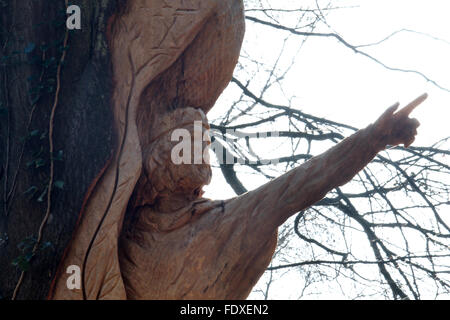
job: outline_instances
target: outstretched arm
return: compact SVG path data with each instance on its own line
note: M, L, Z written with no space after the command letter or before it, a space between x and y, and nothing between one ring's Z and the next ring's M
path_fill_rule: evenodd
M408 116L414 108L426 99L428 95L424 94L399 111L395 112L399 105L398 103L387 109L376 122L350 136L324 153L311 159L302 165L279 177L253 191L249 192L231 200L227 204L230 214L247 215L251 225L248 231L257 233L254 236L262 241L268 236L290 216L310 206L321 199L331 190L348 182L375 157L378 152L384 149L388 145L404 144L407 148L414 140L419 123L416 119L412 119Z

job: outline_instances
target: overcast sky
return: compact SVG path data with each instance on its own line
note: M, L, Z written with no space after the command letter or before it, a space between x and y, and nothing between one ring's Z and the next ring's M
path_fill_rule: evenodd
M372 122L388 107L398 101L404 105L426 91L429 95L428 100L411 114L422 122L415 145L429 145L442 138L450 136L450 92L438 88L417 74L390 71L361 55L357 55L334 39L317 37L308 39L295 59L295 64L284 82L287 95L295 96L294 102L305 112L361 128ZM398 68L417 70L436 82L441 86L450 90L450 0L362 0L360 1L334 1L338 6L358 6L353 8L330 11L327 17L328 24L352 45L359 45L377 42L397 30L408 29L419 33L407 32L399 33L378 46L361 48L387 65ZM270 53L277 55L279 47L273 45L279 38L288 35L282 32L261 32L261 28L248 20L245 47L250 52L261 53L260 58L270 59ZM205 197L226 199L235 195L223 178L219 170L214 170L212 182L206 189ZM232 89L232 83L207 117L211 120L223 113L227 105L227 95ZM258 186L262 180L255 180L249 175L243 182L249 189ZM274 297L281 298L291 298L296 296L283 289ZM275 96L269 96L265 99L276 103L284 98ZM331 32L324 27L315 32ZM437 40L425 34L441 39ZM280 8L284 1L280 1ZM330 294L323 296L330 298Z
M415 145L428 145L450 135L448 120L450 116L450 92L438 88L417 74L389 71L365 57L356 54L332 38L310 37L295 58L295 64L284 82L286 95L294 96L294 105L299 106L302 111L361 128L371 123L388 107L399 100L403 106L426 91L429 95L427 101L414 111L412 116L418 118L421 123ZM406 29L428 34L443 40L437 40L425 35L409 32L403 32L374 47L360 48L388 65L394 67L419 71L445 88L450 88L450 2L446 0L365 0L363 1L335 1L340 6L347 6L351 8L329 11L327 18L328 24L351 44L358 45L376 42L383 39L394 31ZM269 33L270 29L247 21L246 39L243 49L262 55L257 58L270 59L278 54L280 48L272 44L288 35L279 31ZM214 175L212 183L207 187L205 196L227 198L235 195L231 189L226 185L218 170ZM228 93L237 88L231 83L208 116L210 120L224 113L225 108L229 108ZM283 97L269 96L265 99L274 102L283 101ZM324 26L315 32L330 32ZM256 186L250 182L250 188Z

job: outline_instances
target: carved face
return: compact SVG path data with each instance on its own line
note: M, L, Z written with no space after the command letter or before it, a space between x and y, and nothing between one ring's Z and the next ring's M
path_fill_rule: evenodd
M176 193L197 196L201 195L203 186L210 183L211 175L211 169L209 164L208 149L210 142L208 133L209 127L206 117L201 109L187 108L181 108L170 113L159 122L158 129L152 133L152 139L150 144L143 149L144 161L144 171L154 190L159 194L171 194Z
M175 164L171 158L172 150L180 141L171 141L171 130L184 128L192 132L192 123L196 120L202 120L204 115L187 106L194 106L206 113L213 107L217 99L230 81L239 56L245 28L243 5L242 1L230 0L223 1L209 0L174 1L140 0L127 2L128 5L111 30L113 69L116 79L114 97L115 120L119 131L119 142L126 131L125 146L135 147L127 155L127 162L121 164L121 168L127 167L127 174L131 176L129 184L122 186L129 188L133 183L131 179L138 177L133 187L133 201L138 205L153 204L156 197L173 194L200 194L202 187L210 182L211 172L209 165L196 163L192 157L190 163ZM129 120L127 131L122 127L125 119ZM134 134L138 135L140 145L136 145L137 140Z
M79 226L64 258L60 270L65 270L70 265L83 265L83 271L87 270L87 280L82 287L87 289L87 299L124 299L128 296L125 292L118 260L117 239L128 208L154 204L157 198L177 194L197 197L201 192L201 188L211 180L210 164L194 162L177 164L172 161L172 150L180 141L172 141L172 131L183 128L194 134L194 120L199 120L207 126L206 118L202 112L185 106L194 106L208 113L231 79L234 68L238 60L245 27L244 13L242 0L131 0L125 2L122 10L109 19L107 31L108 46L99 41L100 60L106 59L107 47L110 52L113 74L112 107L117 140L114 158L94 182L86 196ZM64 273L58 275L54 299L82 299L81 290L67 290ZM97 225L97 232L92 236L93 223ZM172 113L169 108L177 108ZM133 278L140 278L133 273Z

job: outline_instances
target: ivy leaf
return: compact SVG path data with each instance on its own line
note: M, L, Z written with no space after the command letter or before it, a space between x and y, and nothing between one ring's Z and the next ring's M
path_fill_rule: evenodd
M43 202L44 200L44 198L47 193L48 187L46 187L37 200L39 202Z
M39 130L37 129L32 131L31 130L30 135L32 137L37 136L39 134Z
M37 240L35 236L29 236L20 242L17 246L17 248L24 252L27 250L32 248L35 244Z
M58 161L63 161L63 150L59 150L56 154L53 155L53 160Z
M35 160L30 160L32 161L28 161L26 164L27 169L28 168L33 165L34 161Z
M38 190L39 189L35 186L31 186L31 187L27 189L24 193L26 195L30 195L30 197L33 197L34 195Z
M16 266L17 267L23 271L27 271L30 267L30 262L34 255L32 252L33 251L31 251L19 256L12 261L12 265Z
M21 270L23 271L27 271L30 267L30 265L29 260L24 256L22 255L13 260L12 265L16 266L17 267Z
M44 249L52 247L52 243L49 241L44 242L42 245L41 243L40 250L46 250Z
M35 168L37 168L41 167L45 165L45 160L41 158L39 158L35 160Z
M28 43L28 44L24 50L24 53L28 54L33 52L36 46L35 43L32 42Z
M57 188L62 189L64 188L64 181L60 180L58 180L54 182L54 186Z

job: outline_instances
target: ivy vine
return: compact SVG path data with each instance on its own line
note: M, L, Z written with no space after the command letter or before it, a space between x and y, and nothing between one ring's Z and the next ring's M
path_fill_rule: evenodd
M41 252L53 246L50 242L42 242L43 236L43 231L51 213L52 193L54 189L64 190L64 181L56 178L55 169L55 162L63 161L64 155L64 150L55 150L53 140L54 118L59 98L61 71L68 48L68 39L69 31L65 28L66 12L64 7L54 20L42 22L32 28L38 28L50 25L59 29L64 28L64 37L50 42L27 42L20 36L15 35L10 30L2 34L3 43L0 43L0 69L4 86L0 90L0 138L1 148L5 151L0 153L0 180L3 192L0 199L1 213L6 217L11 214L12 205L16 198L22 197L27 201L34 201L45 206L45 212L39 227L35 234L26 236L17 246L20 254L10 262L21 272L13 294L12 299L16 297L26 271L30 269L32 259ZM12 159L11 152L11 114L12 110L8 100L8 69L16 66L33 65L37 71L26 79L28 84L27 96L28 106L24 109L29 110L27 117L26 129L20 140L20 150L17 158ZM38 177L38 181L24 188L24 190L17 191L17 181L19 174L19 170L24 168L30 171L33 176ZM44 107L44 101L51 101L48 125L44 128L36 127L34 121L37 112L48 112ZM0 235L0 247L7 245L9 239L6 233ZM0 0L0 9L9 5L6 1Z

